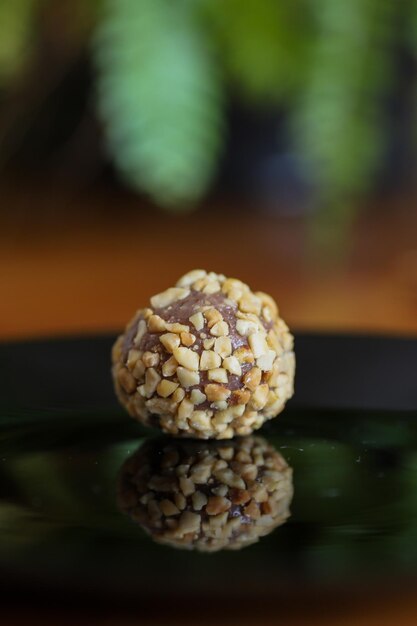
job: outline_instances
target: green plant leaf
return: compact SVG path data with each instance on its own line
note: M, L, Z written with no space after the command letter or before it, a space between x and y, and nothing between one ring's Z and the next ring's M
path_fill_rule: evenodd
M408 23L407 22L408 36L408 42L413 52L415 57L417 57L417 0L409 0L409 9L407 13Z
M38 0L2 0L0 3L0 23L1 27L0 48L0 84L7 81L12 78L20 71L29 55L31 49L32 37L32 25L34 10Z
M407 42L412 54L414 58L414 63L417 63L417 0L410 0L408 8L409 9L406 15L407 23L405 26L407 34ZM417 142L417 91L415 81L414 83L414 123L412 139L414 140L414 149L413 153L416 154Z
M310 30L300 1L288 0L244 0L204 0L203 5L214 36L218 42L222 61L228 74L243 96L249 100L264 103L288 98L302 81L304 74L306 50L308 49Z
M109 149L123 178L132 188L145 190L159 205L182 208L198 200L210 186L222 145L222 119L223 113L220 81L209 47L195 14L196 4L185 0L106 0L98 26L93 48L98 74L99 108L104 121Z
M383 99L391 83L392 73L390 51L396 21L393 16L396 6L391 0L312 0L311 7L315 14L317 35L312 54L308 78L294 111L294 129L296 142L315 190L316 199L323 209L327 209L343 222L349 219L356 198L369 188L384 152Z

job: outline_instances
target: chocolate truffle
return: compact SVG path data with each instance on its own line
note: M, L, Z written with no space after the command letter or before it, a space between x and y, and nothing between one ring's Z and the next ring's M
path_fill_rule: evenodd
M281 412L288 398L292 397L295 365L293 338L284 322L279 316L276 304L270 296L261 292L253 293L247 285L238 280L202 270L194 270L182 277L175 286L151 298L149 308L139 310L113 346L113 376L117 395L132 417L147 425L159 427L168 434L185 437L226 439L238 435L247 435Z
M258 538L268 534L287 520L293 492L292 481L292 470L281 455L261 437L238 438L228 442L177 440L164 437L146 443L123 464L119 477L118 488L118 507L148 532L155 541L175 547L210 552L226 549L238 549L257 542Z

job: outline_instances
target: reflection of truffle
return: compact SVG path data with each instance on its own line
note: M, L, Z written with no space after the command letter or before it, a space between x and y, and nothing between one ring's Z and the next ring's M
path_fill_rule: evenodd
M253 543L287 520L292 496L292 471L282 456L262 438L249 437L226 442L210 442L159 439L146 443L122 465L118 488L118 501L120 509L141 525L156 541L176 547L209 551L225 549L237 549Z
M146 424L160 426L165 432L177 436L224 439L239 435L247 435L280 412L292 394L295 362L293 350L293 338L283 320L279 317L276 305L271 297L261 292L254 293L241 281L195 269L181 278L176 286L151 298L151 308L139 310L113 348L113 374L116 391L121 402L132 416Z

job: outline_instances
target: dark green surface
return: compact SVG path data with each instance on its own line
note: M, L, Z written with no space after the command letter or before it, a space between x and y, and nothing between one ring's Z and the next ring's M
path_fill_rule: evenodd
M74 415L57 421L51 411L41 419L34 417L24 425L5 423L0 432L0 570L5 581L11 571L16 579L28 582L41 579L48 585L62 584L67 589L105 589L110 593L150 593L223 594L226 587L232 591L270 592L284 583L302 580L325 584L328 580L351 581L370 581L417 573L417 424L410 415L342 412L284 414L261 432L282 454L294 469L294 495L291 520L254 545L237 552L223 552L209 555L177 550L155 544L140 528L117 510L115 499L116 477L121 464L143 441L144 430L120 414L81 416Z

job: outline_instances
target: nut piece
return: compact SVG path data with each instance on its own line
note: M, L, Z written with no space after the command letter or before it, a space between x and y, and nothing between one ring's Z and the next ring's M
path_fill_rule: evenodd
M255 294L261 301L263 306L268 308L270 312L273 319L276 319L278 315L278 308L275 301L270 295L263 292L256 292Z
M159 339L168 352L173 353L175 348L177 348L180 344L180 338L177 334L173 333L166 333L162 335L161 335Z
M244 293L249 290L248 286L241 281L233 278L230 278L225 280L222 287L222 291L226 294L228 298L237 301L241 298Z
M183 536L189 533L195 533L199 531L201 523L201 519L200 515L188 511L184 511L181 515L178 526L178 534Z
M261 357L262 355L266 354L268 350L268 346L266 340L266 336L261 333L257 332L249 335L248 340L250 346L253 354L255 358Z
M142 358L143 364L144 362L145 367L155 367L158 365L160 358L159 354L148 351L147 351L143 354Z
M274 361L276 357L276 352L273 350L268 349L266 354L263 355L256 360L256 365L263 371L268 371L272 370Z
M213 472L214 476L220 481L226 484L227 486L241 489L245 489L245 484L243 480L236 474L230 469L220 469Z
M190 290L188 289L177 287L173 287L175 288L170 288L152 297L150 301L153 308L163 308L168 306L179 300L186 298L190 294Z
M167 331L179 334L186 332L189 332L189 327L190 326L174 322L176 323L166 323L166 327Z
M215 495L219 496L223 496L223 497L227 495L229 491L229 488L225 485L218 485L220 486L211 489L211 492Z
M245 293L239 301L239 309L243 312L252 313L256 315L260 315L261 309L262 304L260 299L256 295L249 293Z
M209 380L221 383L226 383L228 382L228 378L226 370L222 368L216 368L208 371L208 378Z
M184 388L188 388L192 386L198 385L200 382L200 376L198 372L189 370L189 369L182 367L178 367L176 372L178 379L180 383Z
M257 387L254 391L251 397L251 404L255 410L260 410L265 406L268 396L269 388L267 384L262 384Z
M142 356L142 352L138 350L134 349L130 349L128 353L128 357L126 363L126 364L129 370L133 370L135 367L138 361L141 357Z
M167 499L163 499L159 504L159 506L164 516L172 516L177 515L181 512L180 511L175 504L171 501Z
M178 347L173 350L174 356L179 364L188 369L195 371L199 369L199 356L194 352L190 349L185 347Z
M260 369L256 367L252 367L245 375L243 378L243 381L246 387L252 391L254 391L260 383L262 375L262 373Z
M231 506L231 502L227 498L220 496L209 496L208 503L205 510L208 515L217 515L224 512L229 510Z
M214 308L210 308L204 312L204 317L206 318L208 327L210 329L218 322L222 322L223 318L221 314L218 310Z
M186 506L186 500L183 494L179 492L175 494L174 498L176 506L181 510L184 510Z
M192 427L199 431L207 432L211 427L210 420L212 412L198 410L193 412L189 419L190 419L190 423Z
M238 360L240 364L251 363L255 362L254 361L254 357L252 353L248 348L244 347L240 347L233 352L233 356L235 356Z
M233 391L232 395L233 401L237 404L242 404L244 405L248 403L250 398L250 394L249 390L245 389L246 390L240 389L238 390Z
M232 503L236 505L246 504L251 498L250 494L247 490L243 489L239 489L233 488L235 489L231 489L229 493Z
M141 319L143 320L140 320L138 325L136 334L133 341L134 346L139 346L140 343L146 331L147 327L145 320Z
M164 320L159 316L154 314L148 319L148 329L150 333L164 332L166 329L166 324Z
M229 334L229 327L227 323L223 321L219 321L212 326L210 330L211 334L216 337L225 336Z
M193 389L191 392L190 397L190 401L194 404L192 405L197 405L201 404L207 400L207 399L204 393L203 393L198 389Z
M230 390L224 387L219 384L211 383L213 384L207 384L204 389L206 395L209 402L213 402L227 400L231 394Z
M204 318L202 312L198 312L190 316L189 320L193 325L197 331L202 330L204 326Z
M175 391L172 396L172 400L176 403L178 404L179 403L183 400L185 396L185 392L183 388L179 387L175 390Z
M228 402L225 400L220 400L216 401L213 401L210 405L211 407L216 409L216 415L213 419L213 423L215 423L217 427L218 426L226 422L220 417L225 411L228 407ZM232 417L227 421L231 422L234 416L230 416ZM217 428L218 432L220 432L219 428Z
M229 356L223 360L222 366L232 374L239 376L242 374L241 366L238 360L235 356Z
M180 420L185 419L190 417L193 412L194 408L194 407L193 403L188 400L189 399L184 398L178 407L178 411L177 413Z
M249 335L258 331L259 325L253 321L241 319L238 319L236 323L236 329L239 334L243 336L249 336Z
M157 386L161 379L160 375L157 372L154 368L150 368L146 370L145 377L145 383L144 387L145 387L146 396L149 397L156 391Z
M121 368L118 374L118 380L120 384L126 393L133 393L136 387L136 380L129 371L125 368Z
M142 361L143 360L139 359L134 367L133 372L134 377L139 381L143 379L145 372L145 366Z
M177 287L188 287L193 284L196 280L202 279L207 275L205 270L196 269L198 270L193 270L187 273L180 278L177 282Z
M162 366L162 372L163 376L168 377L173 376L177 370L178 364L174 356L171 356Z
M260 510L257 504L252 500L251 501L244 509L244 512L247 517L254 519L258 519L260 516Z
M182 477L179 479L179 485L182 492L185 497L186 497L194 493L195 489L195 484L190 478Z
M217 293L221 289L220 285L218 281L211 281L202 289L203 293L210 295L210 294Z
M178 388L179 384L168 380L164 379L158 384L157 389L157 391L158 395L165 398L169 396Z
M188 332L181 332L180 336L181 338L181 342L184 346L188 347L194 344L196 340L196 336Z
M211 339L207 341L214 341L214 351L218 354L223 358L228 357L232 352L232 346L230 338L225 336L221 336L214 340Z
M199 511L205 506L207 502L207 498L206 495L199 491L196 491L192 496L192 501L194 510Z
M264 306L262 309L262 315L266 322L269 323L273 321L273 317L271 311L272 310L268 307Z
M200 360L200 370L204 371L220 367L221 363L221 359L220 355L215 352L211 350L203 350Z

